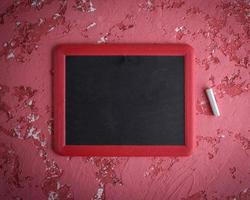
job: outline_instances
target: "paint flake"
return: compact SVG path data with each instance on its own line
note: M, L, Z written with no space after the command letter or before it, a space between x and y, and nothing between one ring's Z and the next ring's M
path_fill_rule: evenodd
M241 95L243 93L250 91L250 82L248 82L245 80L242 81L241 79L240 70L239 70L236 72L229 76L225 76L220 83L216 87L216 88L218 92L218 96L221 98L225 96L223 95L229 95L227 96L233 97Z
M120 32L124 33L123 32L134 27L135 27L134 18L134 16L132 15L127 14L123 20L118 23L117 23L109 28L108 32L101 37L97 42L98 43L106 43L109 39L109 37L113 36L117 39L119 39L123 36L118 33Z
M106 35L102 36L97 42L98 44L102 43L106 43L108 39L108 35L110 34L106 33Z
M50 32L54 30L55 28L56 27L52 27L48 29L48 32Z
M49 129L47 129L49 134L51 135L53 131L53 119L51 119L47 121L47 128Z
M181 40L183 37L184 36L190 33L189 29L188 31L187 28L184 26L179 26L175 28L176 35L176 39Z
M62 16L58 13L55 13L53 16L54 21L55 20L60 17Z
M93 22L87 26L85 30L88 30L96 26L96 22Z
M53 192L49 192L48 199L49 200L58 200L58 194L56 192L52 191Z
M27 117L29 123L31 123L37 121L39 119L39 115L33 114L35 113L30 113Z
M7 60L15 58L15 54L12 52L10 52L7 56L6 58Z
M222 141L220 135L219 137L219 133L217 136L197 136L197 142L196 140L197 147L199 147L201 143L206 142L209 146L210 148L207 154L208 155L208 159L210 160L214 158L218 153L219 149L219 146L221 142Z
M241 134L240 133L236 133L234 137L236 141L238 141L241 145L242 149L246 150L250 150L250 139L249 139Z
M33 89L30 87L21 86L13 88L15 89L14 96L16 96L17 97L19 102L20 102L26 99L26 100L32 98L37 92L38 91Z
M59 6L55 14L48 18L39 18L38 22L30 23L32 22L25 21L20 24L15 28L14 35L9 41L7 41L8 45L2 49L0 49L0 57L4 56L7 60L14 59L19 62L24 62L26 57L32 53L32 52L38 48L37 43L45 36L54 29L60 25L65 26L65 19L64 15L66 11L67 5L67 0L59 0ZM31 6L39 10L46 4L50 4L53 0L43 1L45 0L36 0L31 2ZM10 45L10 41L17 41L17 43L13 46ZM28 3L23 1L22 6L26 7ZM12 12L16 11L14 8ZM8 14L4 14L5 17Z
M21 128L18 124L18 126L14 128L14 132L15 136L17 136L18 139L24 139L24 137L23 137L21 132Z
M33 100L31 99L27 101L26 104L26 105L31 107L33 104Z
M46 167L45 177L42 183L42 190L48 199L56 199L73 200L74 198L69 186L60 183L60 179L63 173L63 171L53 160L49 160L46 150L46 146L47 142L45 136L41 131L35 124L36 120L38 120L39 116L37 113L38 109L35 104L35 95L37 91L30 87L21 86L19 87L14 87L10 90L6 85L0 85L0 103L7 93L9 95L6 97L12 98L16 105L11 106L15 112L13 118L9 119L5 124L6 128L0 125L0 132L8 136L23 140L28 139L32 140L35 148L37 149L38 155L43 161ZM8 156L4 156L3 159L8 158L10 161L2 161L2 146L0 143L0 171L1 179L9 184L9 189L15 187L22 187L21 183L19 166L19 162L15 162L15 156L10 156L15 154L13 148L6 148L7 150ZM5 174L6 179L2 177L2 173L5 166L1 163L8 163ZM22 113L30 113L27 115L22 116Z
M237 178L236 177L236 167L231 167L233 168L229 168L229 170L233 179Z
M100 183L99 185L99 189L98 187L97 192L94 197L93 200L104 200L105 199L104 190L105 192L104 188L104 184L102 183Z
M21 183L22 181L20 165L19 157L18 157L14 148L13 147L6 144L0 143L0 173L2 181L5 181L6 183L9 187L9 189L13 191L16 188L21 188L23 187Z
M78 10L82 12L92 12L96 11L96 9L93 4L91 0L77 0L75 1L75 5L74 7Z

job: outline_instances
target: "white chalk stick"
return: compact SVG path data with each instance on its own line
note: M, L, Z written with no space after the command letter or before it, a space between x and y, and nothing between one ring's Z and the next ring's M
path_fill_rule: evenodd
M216 116L220 116L220 114L216 100L213 92L212 88L208 88L207 90L206 88L206 93L208 97L210 105L212 109L214 115Z

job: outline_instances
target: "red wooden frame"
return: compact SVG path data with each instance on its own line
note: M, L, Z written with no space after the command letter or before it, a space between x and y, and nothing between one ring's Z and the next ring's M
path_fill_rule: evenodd
M183 44L104 44L100 45L86 44L66 44L57 46L54 50L54 68L55 72L54 77L54 92L53 96L54 104L54 132L53 145L56 152L62 155L73 156L185 156L190 155L193 149L194 139L194 121L195 117L194 112L194 72L193 68L194 64L194 59L193 50L189 45ZM185 60L185 69L184 67L185 75L185 145L65 145L65 136L66 132L65 127L65 55L157 55L155 56L163 55L184 56Z

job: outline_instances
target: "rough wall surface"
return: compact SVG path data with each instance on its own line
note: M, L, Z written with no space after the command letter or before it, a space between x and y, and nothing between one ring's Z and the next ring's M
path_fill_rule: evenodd
M0 199L50 199L74 199L78 200L93 199L173 199L208 200L223 199L250 199L250 68L249 64L250 38L250 0L222 0L136 0L101 0L1 0L0 5L0 195ZM197 148L191 157L149 157L145 158L123 157L61 157L54 153L51 147L51 140L53 129L51 83L53 76L51 65L51 49L57 44L67 42L84 43L188 43L194 47L196 56L196 113L197 117L196 130ZM222 116L218 118L213 117L203 90L207 85L214 88Z

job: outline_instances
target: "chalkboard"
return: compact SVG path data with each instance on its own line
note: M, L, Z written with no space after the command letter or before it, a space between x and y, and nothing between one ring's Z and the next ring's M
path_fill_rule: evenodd
M56 50L55 67L55 85L54 89L55 107L55 150L63 155L186 155L190 154L193 141L192 127L193 119L192 107L193 103L192 81L187 78L192 79L191 61L192 55L190 46L164 46L162 53L160 50L162 46L158 46L159 53L157 53L157 45L149 50L144 50L143 46L135 50L131 46L113 45L82 45L63 45Z
M96 144L101 145L105 144L114 145L118 144L135 145L164 145L168 144L179 145L184 145L184 56L66 56L66 145Z

